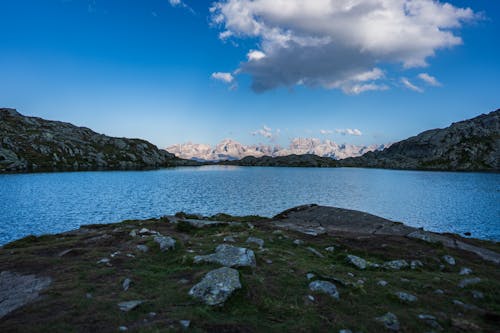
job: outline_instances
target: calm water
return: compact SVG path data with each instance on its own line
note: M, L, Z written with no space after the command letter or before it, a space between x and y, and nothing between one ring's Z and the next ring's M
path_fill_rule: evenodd
M461 233L470 231L474 237L500 240L500 174L401 171L343 168L339 169L287 168L203 167L148 171L52 173L36 174L0 175L0 244L31 234L53 233L77 228L85 224L115 222L127 219L156 217L181 211L206 214L222 212L239 215L256 214L271 216L293 206L308 203L315 203L360 210L429 230Z

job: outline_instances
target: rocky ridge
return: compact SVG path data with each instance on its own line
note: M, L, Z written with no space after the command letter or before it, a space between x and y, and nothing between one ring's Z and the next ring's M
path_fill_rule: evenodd
M138 139L116 138L97 133L85 127L78 127L68 123L45 120L40 118L23 116L14 109L0 108L0 172L62 171L78 170L139 169L165 167L193 163L184 161L146 141Z
M457 122L446 128L429 130L407 139L393 144L389 147L380 151L369 152L360 157L348 158L341 161L338 166L404 169L449 170L471 171L478 170L500 171L500 109L471 119Z
M238 217L222 214L206 217L182 213L157 219L88 226L58 235L30 236L3 246L0 254L0 332L132 331L137 332L192 330L198 332L320 331L339 332L498 332L500 316L500 277L498 268L500 257L498 243L463 238L457 235L428 232L363 212L313 205L304 205L287 210L271 218L254 216Z

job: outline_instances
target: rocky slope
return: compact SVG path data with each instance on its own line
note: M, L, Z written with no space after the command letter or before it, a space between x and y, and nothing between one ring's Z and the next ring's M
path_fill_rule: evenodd
M0 332L173 332L177 331L214 332L498 332L500 319L500 244L451 235L428 232L365 213L337 208L307 205L288 210L272 218L254 216L236 217L223 214L207 217L182 213L157 219L88 226L58 235L30 236L0 247Z
M380 150L390 145L376 145L362 146L346 144L338 144L330 140L322 140L315 138L296 138L292 139L288 147L284 148L278 145L244 145L236 141L229 139L225 139L212 148L209 144L186 143L173 145L166 148L166 150L180 158L197 160L198 161L214 161L239 160L248 157L255 157L257 158L265 156L276 157L282 157L292 155L313 155L335 159L360 156L369 151Z
M388 148L381 151L369 152L360 157L354 158L348 158L341 161L340 166L370 167L383 168L406 169L452 170L471 171L478 170L491 171L500 171L500 109L468 120L455 123L446 128L429 130L410 138L393 144Z
M62 122L45 120L40 118L23 116L15 110L2 108L0 112L0 172L19 172L42 171L71 170L138 169L164 167L183 164L182 160L144 140L137 139L115 138L96 133L89 129Z

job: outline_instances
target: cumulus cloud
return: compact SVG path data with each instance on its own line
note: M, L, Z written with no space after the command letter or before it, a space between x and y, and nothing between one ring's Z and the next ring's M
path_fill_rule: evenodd
M426 73L420 73L418 76L420 79L426 83L431 86L441 86L441 83L434 77Z
M279 137L281 131L279 130L281 129L276 129L274 132L273 129L265 125L260 129L256 130L250 133L251 135L256 136L261 136L266 138L272 141Z
M405 77L404 76L401 80L402 84L407 88L416 92L422 93L423 91L423 89L413 84L410 80Z
M211 77L216 80L221 81L227 84L229 84L233 82L234 81L234 77L231 73L225 72L215 72L211 74Z
M337 133L345 136L346 135L361 136L362 134L362 132L358 129L353 129L347 128L345 129L336 129L335 132Z
M349 95L371 90L385 90L389 87L383 83L385 76L380 67L386 64L399 64L404 68L427 66L427 60L440 49L453 47L463 42L456 32L464 22L476 19L477 15L470 8L460 8L438 0L272 0L221 0L215 2L210 9L213 24L221 28L220 39L255 38L260 48L248 52L246 61L240 65L240 71L252 76L252 87L254 91L261 92L282 86L289 87L299 84L311 87L321 87L329 89L340 89Z

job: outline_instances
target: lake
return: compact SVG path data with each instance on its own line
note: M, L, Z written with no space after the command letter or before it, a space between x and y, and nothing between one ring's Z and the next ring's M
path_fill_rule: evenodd
M284 210L301 204L314 203L364 211L416 227L423 227L427 230L458 233L471 232L473 237L500 241L500 174L484 173L430 172L347 168L288 168L209 166L205 167L190 167L145 171L118 171L18 174L0 175L0 245L31 234L36 235L66 231L87 224L116 222L126 219L141 219L173 214L179 211L208 215L223 212L236 215L256 215L272 216Z

